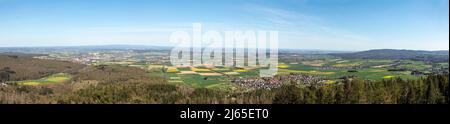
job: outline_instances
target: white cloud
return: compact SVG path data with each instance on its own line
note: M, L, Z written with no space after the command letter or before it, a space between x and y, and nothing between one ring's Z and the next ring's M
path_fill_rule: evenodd
M335 28L327 25L327 21L319 17L305 14L298 12L290 11L277 8L273 8L265 6L251 4L245 6L245 10L250 13L257 14L261 15L263 21L268 22L259 27L273 28L280 31L280 47L292 48L307 49L319 49L342 50L359 50L370 49L369 47L371 39L362 35L343 29Z
M273 24L280 25L295 25L304 24L317 23L321 23L323 19L318 18L318 17L306 15L301 13L284 10L283 9L273 8L265 6L254 4L246 4L243 9L250 13L262 15L266 20L272 22Z

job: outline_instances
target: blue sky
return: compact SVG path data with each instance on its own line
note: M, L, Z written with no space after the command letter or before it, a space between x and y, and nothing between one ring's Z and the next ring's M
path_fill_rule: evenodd
M141 45L175 45L168 42L170 34L175 31L182 30L190 31L193 23L201 23L204 30L215 30L219 31L236 30L275 30L279 32L280 47L285 48L335 50L362 50L388 48L395 49L440 50L449 50L449 5L448 0L0 0L0 47L29 46L63 46L86 45L124 44Z

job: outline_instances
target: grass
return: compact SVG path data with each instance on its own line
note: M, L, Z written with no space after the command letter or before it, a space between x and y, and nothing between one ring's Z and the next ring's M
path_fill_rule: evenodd
M47 81L52 82L63 82L71 78L65 77L50 77L46 79Z
M357 62L345 62L347 63L343 63L332 65L335 67L349 67L358 66L362 64L363 63Z
M231 70L228 68L213 68L215 69L210 69L217 72L228 72Z
M167 72L172 73L176 73L180 71L175 67L168 67L167 70Z
M343 76L353 75L356 76L361 79L368 80L380 80L385 79L385 76L391 76L398 77L406 79L417 79L418 77L410 75L410 71L394 72L390 72L384 69L380 69L376 68L377 69L371 68L367 68L369 69L362 69L357 71L359 72L347 72L346 70L336 71L336 73L332 75L328 75L329 78L335 78L335 79L339 78Z
M281 69L285 69L289 68L289 65L282 63L280 63L277 67Z
M65 82L71 79L71 76L67 74L61 73L59 74L51 75L51 76L36 80L32 80L20 81L16 83L19 85L36 86L43 85L56 84Z
M246 78L249 77L251 77L259 76L260 73L259 72L260 69L245 70L244 68L245 71L241 70L242 71L236 71L236 70L234 71L239 73L240 74L235 76Z
M32 86L37 86L43 84L43 82L29 81L24 81L26 82L19 83L19 85L23 85Z
M167 76L168 82L169 84L178 85L185 85L190 86L196 88L202 88L215 89L223 91L235 91L239 87L235 85L231 83L231 82L227 77L223 76L202 76L198 74L181 74L175 73L173 72L185 71L206 72L211 72L215 71L220 72L234 72L237 70L232 70L228 68L221 68L207 69L203 68L199 67L201 68L180 68L172 69L173 71L168 71L171 70L169 67L167 73L164 73L160 71L158 72L152 72L148 74L152 76L157 75L163 75ZM241 69L238 71L243 72L250 72L249 70Z
M424 70L424 69L432 67L431 65L427 64L424 62L416 61L406 60L401 62L403 63L397 67L399 68L414 69L420 70Z
M301 64L290 64L288 68L285 69L294 70L298 70L307 71L316 70L316 68L315 67Z
M187 67L184 67L180 68L176 68L180 71L191 71L191 69Z
M305 61L301 63L308 66L310 66L319 67L324 65L325 63L325 61L323 60L314 60L310 61Z
M213 85L223 83L229 83L228 79L222 76L208 76L208 77L197 75L179 75L182 81L187 84L194 87L201 88L207 87Z
M233 71L241 73L248 72L249 72L249 70L243 69L237 69Z
M281 69L277 72L281 74L288 73L301 73L305 74L320 75L329 75L336 74L336 72L331 72L319 71L313 70L309 71L295 70Z
M319 70L311 66L304 65L300 64L297 64L293 65L289 65L289 69L279 69L278 74L280 75L292 73L298 73L316 75L323 75L328 78L331 79L337 79L344 76L354 75L361 79L368 80L380 80L385 79L385 76L391 76L398 77L406 79L416 79L420 77L418 77L410 75L411 71L391 72L387 71L387 68L374 68L370 66L372 68L359 69L358 72L347 72L349 71L345 69L335 70ZM362 63L365 65L370 65L391 64L388 62L394 62L391 60L349 60L341 62L344 63ZM326 63L329 64L331 63Z
M382 78L387 79L394 78L396 76L385 76Z
M197 72L211 72L211 70L210 69L200 68L191 68L192 71Z

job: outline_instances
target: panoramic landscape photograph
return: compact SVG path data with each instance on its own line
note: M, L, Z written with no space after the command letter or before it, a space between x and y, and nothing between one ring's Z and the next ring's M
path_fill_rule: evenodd
M0 104L449 104L449 0L236 0L47 0L0 0Z

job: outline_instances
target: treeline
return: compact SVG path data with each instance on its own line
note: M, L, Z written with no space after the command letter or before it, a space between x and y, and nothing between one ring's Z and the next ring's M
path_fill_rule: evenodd
M413 80L404 80L399 78L395 79L380 81L346 80L339 84L323 86L319 87L315 86L305 87L300 87L292 85L286 85L276 90L276 94L273 100L273 104L449 104L449 89L448 74L445 75L431 75L425 79Z
M418 80L408 80L396 79L373 82L360 80L347 80L335 85L317 86L310 86L286 85L276 89L270 90L256 90L248 92L236 93L225 92L212 89L200 88L195 89L184 85L173 85L162 83L165 79L155 79L155 82L131 80L126 83L101 83L97 85L75 90L69 86L63 86L66 90L55 88L47 88L43 87L37 88L11 87L0 90L0 103L43 103L66 104L118 104L122 103L133 104L449 104L449 92L448 75L430 75L429 77ZM4 95L6 89L9 89L9 92Z

